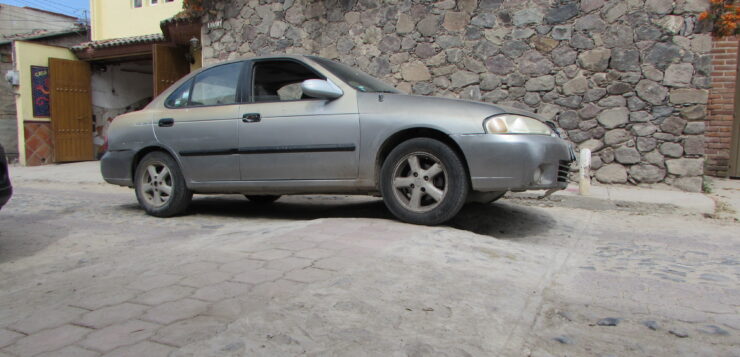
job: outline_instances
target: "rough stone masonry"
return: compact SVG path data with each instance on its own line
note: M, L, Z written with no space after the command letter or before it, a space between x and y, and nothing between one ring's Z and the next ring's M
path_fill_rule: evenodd
M708 0L441 0L242 0L232 1L214 0L208 6L203 29L203 53L206 64L242 57L272 54L317 54L356 67L388 82L409 93L460 98L510 105L535 111L548 119L555 120L577 147L591 149L594 177L601 183L651 184L663 182L688 191L701 191L704 160L704 131L711 67L711 36L698 30L697 15L708 6ZM221 28L208 29L207 23L223 19Z

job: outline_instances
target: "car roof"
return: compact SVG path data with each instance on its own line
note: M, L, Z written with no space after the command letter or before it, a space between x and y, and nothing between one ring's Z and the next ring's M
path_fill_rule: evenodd
M316 58L318 56L304 55L297 55L288 54L284 55L271 55L265 56L247 57L243 57L231 60L215 63L211 65L202 68L209 68L214 66L232 63L254 60L284 59L297 59L295 60L311 59L312 57Z

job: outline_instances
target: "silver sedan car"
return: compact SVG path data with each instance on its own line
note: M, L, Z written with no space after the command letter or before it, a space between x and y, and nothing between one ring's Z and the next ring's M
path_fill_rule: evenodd
M451 99L408 95L358 70L324 58L309 56L281 56L256 58L223 63L191 73L152 101L145 109L117 117L110 126L108 139L109 149L100 162L103 176L108 183L134 187L139 204L152 216L167 217L184 213L194 194L239 193L258 204L266 204L288 194L358 194L381 195L390 212L401 220L415 224L436 225L452 219L468 201L492 202L510 191L538 189L564 189L567 184L569 164L575 159L572 146L558 136L554 124L537 120L536 114L503 106Z

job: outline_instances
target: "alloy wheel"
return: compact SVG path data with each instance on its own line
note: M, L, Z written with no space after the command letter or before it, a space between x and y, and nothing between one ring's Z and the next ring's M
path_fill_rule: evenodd
M172 194L172 176L168 167L162 163L155 162L148 165L144 173L141 177L141 189L143 196L147 203L155 207L160 207L166 205L170 199Z
M393 191L399 203L407 209L414 212L421 213L430 211L440 205L446 195L448 178L447 170L440 160L431 154L423 152L415 152L406 156L397 163L394 169L392 185L393 185Z

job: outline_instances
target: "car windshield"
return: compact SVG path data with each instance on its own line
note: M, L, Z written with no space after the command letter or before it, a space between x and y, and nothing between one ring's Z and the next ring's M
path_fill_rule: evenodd
M334 61L318 57L309 57L346 83L356 89L362 92L383 93L402 93L402 92L387 84L361 71Z

